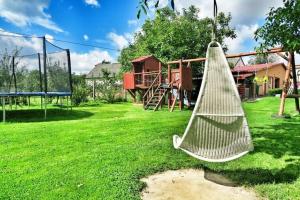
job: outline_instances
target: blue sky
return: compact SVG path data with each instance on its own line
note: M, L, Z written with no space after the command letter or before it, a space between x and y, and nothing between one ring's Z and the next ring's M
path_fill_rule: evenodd
M41 36L45 35L49 38L92 44L114 49L121 49L127 46L132 39L133 35L140 27L144 20L136 20L138 0L32 0L28 1L22 0L0 0L0 29L8 33L13 32ZM282 5L282 0L230 0L218 0L219 10L228 13L230 11L233 17L232 24L236 29L238 38L234 40L227 40L230 52L239 52L252 50L255 45L253 41L253 32L263 23L265 15L272 5L276 7ZM72 53L71 55L74 71L81 73L86 73L96 64L104 59L109 60L116 61L119 54L118 51L109 50L98 48L75 45L54 41L53 42L64 48L70 48ZM175 0L178 11L193 4L200 9L200 17L212 16L212 1L202 0ZM168 0L161 0L161 7L168 5ZM34 43L35 41L28 41Z

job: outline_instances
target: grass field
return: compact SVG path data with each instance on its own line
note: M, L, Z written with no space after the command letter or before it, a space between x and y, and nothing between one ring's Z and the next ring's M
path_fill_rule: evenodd
M8 123L0 125L0 199L125 199L139 199L139 192L144 186L138 179L156 172L169 169L190 168L207 168L224 174L246 187L251 187L262 196L271 199L300 199L300 116L294 116L290 119L274 119L270 116L278 111L279 99L273 98L266 98L254 103L245 103L244 105L254 141L255 151L240 159L223 164L213 164L199 161L190 157L181 151L173 149L172 142L172 135L177 133L182 135L192 111L187 110L170 113L166 111L153 112L149 111L143 111L141 107L127 103L110 105L112 104L91 105L75 108L69 112L56 109L51 109L48 114L48 120L43 122L43 112L39 110L8 112ZM289 100L287 107L287 112L293 114L293 100Z

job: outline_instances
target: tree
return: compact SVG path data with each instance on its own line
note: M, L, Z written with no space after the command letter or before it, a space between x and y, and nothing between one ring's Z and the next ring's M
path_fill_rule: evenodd
M19 56L21 49L19 49L16 47L12 52L8 52L6 48L4 52L1 56L0 59L0 91L3 92L10 92L10 90L14 90L13 76L13 59L11 58ZM18 62L16 58L15 60L15 66L17 66L19 61Z
M49 58L47 58L47 81L48 91L51 92L65 92L70 91L69 76L68 67L67 69L66 63L62 63L60 60L56 60Z
M200 11L197 7L192 6L183 10L183 14L176 12L167 7L159 10L154 19L147 19L143 25L141 31L135 35L134 42L122 50L118 60L123 66L122 71L129 71L131 67L130 61L139 56L152 54L164 62L182 58L192 58L205 56L208 43L211 41L211 35L213 27L213 19L207 18L199 19L198 15ZM223 45L225 51L228 49L224 43L224 38L236 38L235 30L230 27L229 24L231 20L231 15L226 15L223 13L218 14L217 40Z
M260 42L260 49L264 50L265 49L271 48L275 46L281 46L286 51L295 52L300 53L300 10L300 1L296 0L284 0L284 7L280 7L276 9L275 8L271 8L270 12L269 12L264 25L257 30L255 34L255 39Z
M137 18L141 18L140 17L142 10L146 16L147 13L147 10L149 10L149 4L152 3L156 9L158 8L160 1L161 0L140 0L139 3L138 7ZM171 3L170 4L173 10L175 9L175 5L174 0L169 0L167 1Z
M118 84L119 79L118 78L116 75L117 74L112 73L106 69L104 68L105 69L101 69L102 73L102 77L96 87L97 89L101 94L101 98L109 103L113 103L116 101L117 97L117 96L120 92L121 88L120 89L120 84Z
M279 46L282 47L284 51L288 51L290 54L292 70L293 74L294 92L297 96L298 93L296 75L294 54L295 52L300 53L300 0L283 0L284 6L276 9L272 7L268 15L265 24L256 31L255 35L255 39L260 42L259 50L261 51L275 46ZM284 110L285 95L287 91L288 84L286 82L283 92L282 98L279 115L282 115ZM296 109L300 112L299 103L299 99L295 98Z
M248 64L252 65L259 64L270 63L274 63L278 61L279 60L278 57L273 54L269 55L265 54L259 54L255 56L252 56L248 62Z

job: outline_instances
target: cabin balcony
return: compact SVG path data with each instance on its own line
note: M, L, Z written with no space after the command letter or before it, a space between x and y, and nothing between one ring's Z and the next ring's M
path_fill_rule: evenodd
M123 79L123 83L124 89L128 90L137 89L148 89L152 84L152 83L156 84L154 83L160 84L162 81L162 77L161 72L157 71L150 71L152 72L137 73L129 72L124 74Z

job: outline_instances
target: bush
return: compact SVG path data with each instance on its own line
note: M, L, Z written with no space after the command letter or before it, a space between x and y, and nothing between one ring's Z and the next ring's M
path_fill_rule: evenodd
M85 77L83 76L79 76L73 75L73 90L72 99L72 103L76 106L80 105L80 104L88 101L88 97L90 92L89 88L85 80Z
M77 106L84 102L87 102L88 100L89 91L86 89L88 88L86 88L81 85L78 85L73 88L73 93L72 100L73 104Z
M114 74L110 72L106 69L102 69L102 73L103 75L101 80L97 83L96 90L100 93L99 98L101 100L103 100L108 103L113 103L121 101L123 101L122 97L120 97L120 95L122 92L122 85L118 83L119 81L119 77L118 77Z
M270 96L274 96L278 94L282 94L282 89L280 88L274 88L276 89L271 89L268 91L268 95Z

